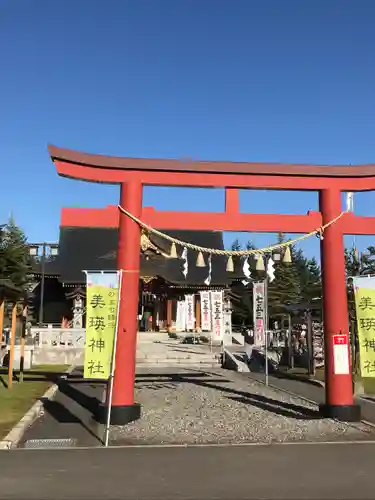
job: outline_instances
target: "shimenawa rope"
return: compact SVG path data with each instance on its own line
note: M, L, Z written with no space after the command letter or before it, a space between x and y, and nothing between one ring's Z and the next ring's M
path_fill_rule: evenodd
M118 209L149 233L152 233L179 246L191 249L196 251L215 255L234 256L243 256L264 254L273 252L275 250L285 248L315 235L323 239L324 230L335 223L343 216L345 212L342 212L336 217L324 225L309 233L292 240L260 249L242 250L223 250L203 247L187 242L182 241L172 237L171 236L151 227L126 210L120 205L118 205Z

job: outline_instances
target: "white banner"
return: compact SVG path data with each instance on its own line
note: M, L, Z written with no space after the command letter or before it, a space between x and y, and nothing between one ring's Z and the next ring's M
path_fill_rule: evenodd
M210 292L208 291L201 291L200 293L201 319L201 327L202 331L211 331L212 326L211 321L211 309Z
M212 307L213 327L213 339L216 340L222 341L224 333L223 310L223 291L212 291L211 294Z
M228 306L227 310L224 306L223 320L224 318L224 329L223 342L224 346L232 345L233 341L232 336L232 313L230 308Z
M177 302L176 323L176 330L179 331L183 331L185 330L186 318L186 302L184 301L179 301Z
M187 295L185 296L186 308L186 331L193 330L195 326L194 307L194 296L192 295Z
M265 291L264 282L253 282L253 311L254 333L254 343L257 347L265 344Z

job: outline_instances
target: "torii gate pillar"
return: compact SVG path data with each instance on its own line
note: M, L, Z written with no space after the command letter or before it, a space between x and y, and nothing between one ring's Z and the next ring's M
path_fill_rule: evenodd
M111 416L111 423L120 425L136 420L140 417L140 405L134 402L135 367L136 363L138 301L139 291L140 265L140 226L121 212L119 220L119 227L117 261L117 269L122 271L120 290L119 311L117 343L115 365L115 370ZM138 181L130 181L121 183L120 200L120 205L137 217L141 218L142 204L142 184Z
M334 361L334 347L335 335L343 333L346 337L346 343L348 351L348 360L350 359L350 349L348 319L348 310L346 290L346 276L343 239L342 221L340 218L337 222L326 228L321 238L321 253L323 292L325 368L325 380L326 402L319 407L323 416L345 421L360 421L360 406L353 404L352 370L348 361L347 372L343 374L343 370L339 370ZM319 204L322 215L322 225L326 224L338 216L342 210L341 193L340 189L324 189L319 192Z

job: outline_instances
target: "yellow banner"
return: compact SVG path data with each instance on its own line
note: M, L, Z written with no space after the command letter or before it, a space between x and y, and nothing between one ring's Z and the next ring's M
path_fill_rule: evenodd
M91 379L108 379L110 376L116 326L118 299L118 289L106 286L88 283L87 290L86 313L86 336L84 366L84 378Z
M361 376L366 378L371 377L375 377L375 289L355 287L355 296L358 332L358 336L360 352L360 362Z

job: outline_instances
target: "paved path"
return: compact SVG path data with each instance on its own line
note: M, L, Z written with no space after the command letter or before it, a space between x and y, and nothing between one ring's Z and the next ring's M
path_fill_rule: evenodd
M54 499L58 500L97 499L181 500L274 499L336 499L374 499L373 465L375 461L375 444L302 444L240 447L145 448L120 448L44 451L18 450L11 452L0 452L0 490L2 499L20 500L26 498L33 500Z
M374 430L362 425L350 426L327 419L320 419L316 407L298 398L264 386L247 375L220 369L206 371L166 368L149 368L138 371L136 386L136 398L142 405L142 418L137 422L121 427L112 428L111 434L114 444L158 444L227 443L259 442L365 440L374 439ZM29 440L73 439L76 446L98 446L105 430L93 418L98 404L103 398L104 386L83 380L77 372L61 384L56 399L45 403L45 414L27 431L22 444ZM39 441L38 447L44 446Z
M99 404L103 399L105 385L100 383L92 383L82 378L82 370L77 370L66 379L59 382L59 390L54 400L45 401L44 406L44 415L40 418L26 431L22 443L28 440L43 439L73 439L75 443L80 446L96 446L100 445L104 434L104 426L98 424L93 417Z
M325 402L325 390L322 386L305 381L295 380L292 378L286 378L282 376L269 375L269 384L277 388L288 391L315 402L318 404ZM356 402L361 405L362 415L362 419L367 421L375 425L375 402L372 398L360 397L356 397ZM242 374L238 373L239 378L245 376L264 383L265 378L264 374L251 372L251 373Z

